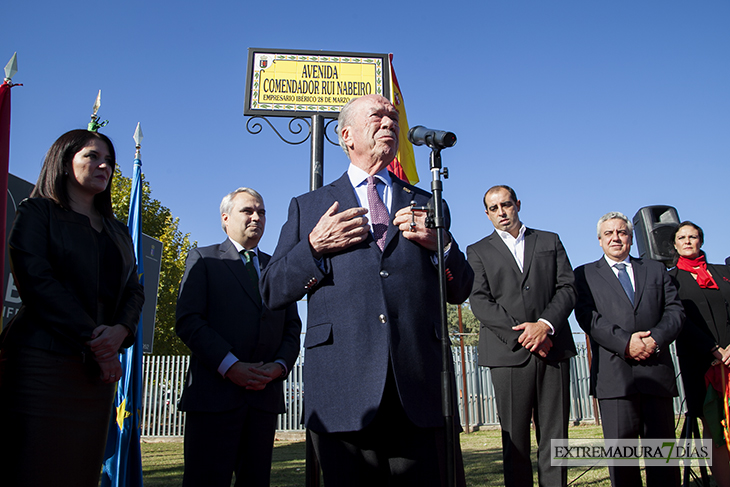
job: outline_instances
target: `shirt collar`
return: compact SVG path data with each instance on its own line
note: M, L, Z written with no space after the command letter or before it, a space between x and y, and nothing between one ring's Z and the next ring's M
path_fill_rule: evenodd
M609 266L612 267L619 263L623 263L626 264L627 268L631 268L630 256L628 256L622 261L616 261L610 258L608 255L604 254L604 257Z
M240 253L245 250L243 246L234 240L229 237L228 236L229 239L236 249L238 253ZM248 249L248 250L252 250L258 257L258 248L257 246L252 249Z
M526 229L525 225L523 223L518 231L518 235L515 239L509 232L507 232L500 230L496 230L498 234L503 241L511 240L518 241L523 240Z
M360 168L351 163L348 168L347 173L351 183L354 188L359 186L366 182L369 174ZM392 188L392 180L391 180L387 167L382 169L374 175L382 180L388 188Z

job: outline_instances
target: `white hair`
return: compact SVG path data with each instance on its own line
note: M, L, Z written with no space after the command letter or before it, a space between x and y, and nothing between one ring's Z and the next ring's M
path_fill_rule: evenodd
M343 106L339 114L338 119L336 130L338 137L339 144L343 150L349 158L349 149L344 141L341 133L343 128L352 125L352 120L353 112L352 108L353 104L358 98L352 98Z
M256 191L250 188L244 187L239 187L239 188L230 193L223 197L220 205L221 223L222 228L225 233L226 229L225 224L223 220L223 215L231 212L233 205L233 200L237 194L242 193L246 193L250 195L255 198L263 204L263 199L261 195Z
M597 233L599 240L601 236L601 227L603 223L609 220L614 219L619 219L625 222L630 236L633 236L633 225L627 216L620 212L613 211L607 213L601 217L598 221L597 226Z

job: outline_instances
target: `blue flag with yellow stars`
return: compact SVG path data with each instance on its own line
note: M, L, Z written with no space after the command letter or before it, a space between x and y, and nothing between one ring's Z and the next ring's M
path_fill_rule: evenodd
M142 316L140 316L135 343L121 354L122 377L118 383L103 465L102 487L143 487L140 441L141 430L142 358L143 354L142 335ZM141 160L138 155L135 159L130 199L129 215L127 224L133 241L137 262L137 270L140 283L144 285L142 249L141 215L142 183Z

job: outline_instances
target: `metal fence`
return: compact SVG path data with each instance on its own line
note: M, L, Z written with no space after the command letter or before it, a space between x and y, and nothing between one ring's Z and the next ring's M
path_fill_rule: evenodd
M184 414L177 409L190 357L186 356L145 356L143 369L144 391L142 409L142 436L153 437L178 437L184 434ZM462 358L461 347L453 347L460 418L463 428L473 427L499 424L491 377L489 369L477 366L477 348L472 346L465 346ZM596 421L592 398L589 394L589 367L585 343L578 343L578 354L570 360L571 370L570 388L571 398L570 420L575 423ZM284 390L287 412L279 415L277 427L278 431L304 431L301 421L304 387L302 379L302 367L305 355L303 350L284 385ZM686 412L683 400L684 394L681 381L677 380L681 395L673 401L677 414ZM679 370L673 343L670 348L676 371Z

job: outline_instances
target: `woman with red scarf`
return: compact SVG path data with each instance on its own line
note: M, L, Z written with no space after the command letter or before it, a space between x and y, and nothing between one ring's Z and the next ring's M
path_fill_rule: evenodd
M686 313L686 320L682 331L676 341L677 351L689 414L702 419L704 428L704 438L712 438L703 414L703 405L706 393L704 376L710 367L723 363L730 367L730 270L726 265L708 264L701 248L704 237L702 229L690 221L680 223L674 235L674 245L678 255L677 267L669 271L677 288ZM716 483L721 487L730 487L730 466L727 449L724 444L719 446L713 445L713 463L711 469Z

